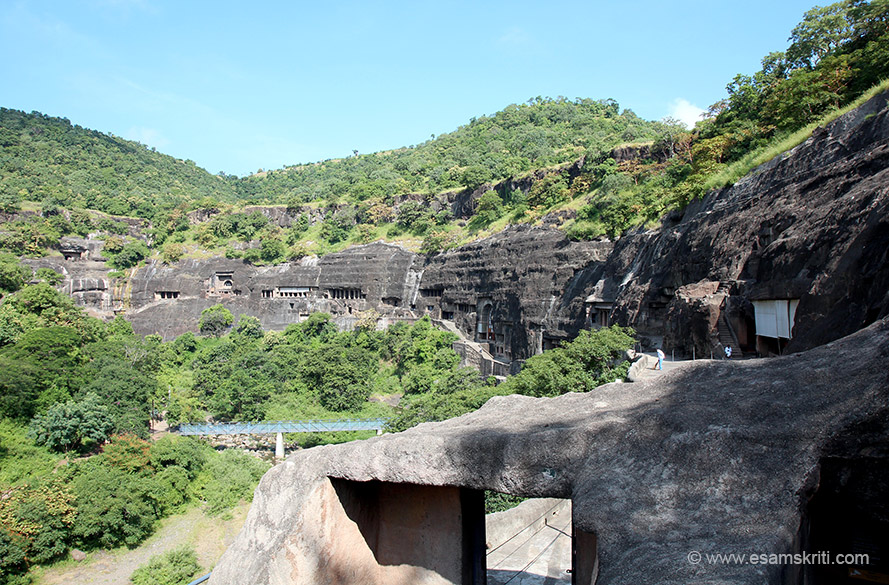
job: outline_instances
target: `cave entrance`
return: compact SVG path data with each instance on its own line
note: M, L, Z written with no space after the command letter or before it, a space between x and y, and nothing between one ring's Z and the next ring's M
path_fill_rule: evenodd
M427 583L462 585L485 585L485 554L484 493L480 490L451 486L432 486L374 481L363 482L329 478L345 514L355 524L378 565L389 569L384 582L400 582L404 579Z
M525 500L512 508L488 514L485 519L486 529L486 547L487 585L501 585L520 583L545 583L549 585L592 584L595 578L595 536L573 527L571 501L566 499L548 498L534 498ZM486 501L498 502L511 497L488 491Z
M795 581L808 585L889 583L889 419L889 413L884 412L882 417L857 426L836 441L827 449L820 462L820 475L817 489L808 500L801 527L801 548L805 552L820 556L814 562L801 565L797 571L803 577Z
M520 583L574 584L593 585L597 576L596 535L573 526L571 500L544 498L526 499L518 505L496 513L485 515L485 501L502 494L455 486L433 486L377 481L359 481L329 478L343 515L354 528L354 535L360 540L340 543L349 551L349 560L338 559L334 564L349 565L348 573L367 575L367 583L420 582L439 585L500 585Z

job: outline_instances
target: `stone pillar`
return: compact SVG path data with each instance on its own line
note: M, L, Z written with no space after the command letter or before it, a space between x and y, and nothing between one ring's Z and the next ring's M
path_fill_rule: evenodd
M275 458L279 461L284 459L285 454L283 438L283 432L277 432L276 437Z

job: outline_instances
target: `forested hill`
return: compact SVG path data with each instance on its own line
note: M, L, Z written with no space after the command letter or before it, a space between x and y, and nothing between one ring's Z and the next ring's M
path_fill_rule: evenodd
M0 108L0 207L7 208L22 200L41 201L50 198L63 206L94 209L118 215L132 215L151 218L158 208L170 208L208 198L218 201L236 201L236 191L231 183L198 167L190 160L183 161L154 151L139 143L71 124L67 119Z
M208 198L218 202L280 203L297 204L320 200L335 202L344 199L359 201L408 193L430 194L449 189L476 188L485 182L513 177L534 169L575 161L584 154L606 155L617 143L656 139L669 124L643 121L630 111L619 112L619 105L611 100L535 98L522 105L512 105L489 117L476 118L452 133L441 135L418 146L291 167L243 178L211 175L190 161L183 161L154 151L139 143L73 125L66 119L0 108L0 196L7 207L21 200L42 201L49 196L62 206L94 209L117 215L131 215L153 220L157 213L184 204L192 206Z
M452 189L475 189L483 184L521 175L529 171L575 161L584 155L604 159L617 144L653 140L676 128L676 123L650 122L642 120L629 110L620 111L619 104L613 100L550 98L535 97L524 104L513 104L490 116L475 118L452 133L433 136L423 144L390 151L291 167L278 171L257 174L244 179L238 188L247 197L261 196L285 203L303 203L319 199L336 202L343 198L359 201L405 193L433 194Z
M727 98L711 106L707 117L690 130L672 121L646 122L612 100L537 98L473 120L458 129L415 146L262 172L244 178L211 175L196 165L154 152L141 144L71 125L69 120L0 109L0 211L15 211L25 202L41 214L19 219L0 234L0 248L18 255L39 253L68 232L85 235L96 228L84 209L148 219L152 224L149 242L155 249L170 243L169 261L190 254L224 254L267 265L379 239L398 240L430 254L493 233L510 223L539 222L550 216L572 238L620 237L628 228L656 224L666 213L715 188L730 184L756 167L806 139L814 130L889 82L889 0L847 0L808 11L790 33L788 49L765 55L760 72L737 75L727 86ZM245 204L286 205L293 220L277 225L259 210L242 210ZM459 209L453 192L465 190Z

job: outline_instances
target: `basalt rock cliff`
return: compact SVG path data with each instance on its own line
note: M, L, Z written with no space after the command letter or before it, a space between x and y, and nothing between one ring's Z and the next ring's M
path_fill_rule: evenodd
M553 227L514 226L493 236L438 255L422 256L385 242L356 246L342 252L273 267L255 267L237 260L216 259L183 261L169 266L154 261L123 281L109 279L100 253L87 242L68 242L67 261L44 259L32 262L36 266L50 266L65 273L67 291L100 316L123 313L141 334L158 333L168 338L197 328L200 311L221 302L234 313L257 316L266 328L281 329L315 311L329 311L341 327L350 328L358 319L379 318L379 325L428 315L475 342L495 360L517 363L576 334L581 328L616 323L636 327L647 344L704 356L725 346L761 355L806 349L856 331L889 313L889 113L886 92L818 131L806 142L762 166L730 188L721 189L666 217L660 229L634 231L615 241L573 242ZM786 312L784 332L769 332L755 312L763 303ZM292 218L280 207L273 221L286 224ZM471 205L471 198L450 204Z
M813 134L806 142L759 168L732 187L716 191L687 208L682 219L659 230L631 234L620 239L608 261L606 270L623 276L616 293L612 319L652 333L664 332L667 345L688 350L696 342L699 350L706 350L709 340L695 333L695 316L706 322L706 311L689 310L689 298L722 311L733 325L741 345L756 349L755 316L751 301L771 299L798 299L792 336L787 351L806 349L849 334L889 314L889 111L886 106L889 94L884 93ZM683 297L675 293L684 286L709 282L719 285L711 291Z

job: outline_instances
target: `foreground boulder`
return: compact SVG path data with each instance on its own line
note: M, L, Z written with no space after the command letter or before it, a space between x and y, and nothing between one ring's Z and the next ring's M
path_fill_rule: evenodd
M481 489L528 496L570 498L573 508L576 583L661 583L798 583L827 568L784 563L756 564L696 562L695 553L755 554L810 552L817 546L835 553L855 552L849 543L865 541L872 551L884 547L889 519L889 372L889 320L885 319L858 333L807 352L768 360L692 362L644 383L606 385L592 392L544 399L515 396L493 398L480 410L449 421L423 424L408 431L342 445L319 447L295 453L263 477L243 531L212 572L211 585L349 583L483 583L484 531L478 532Z

